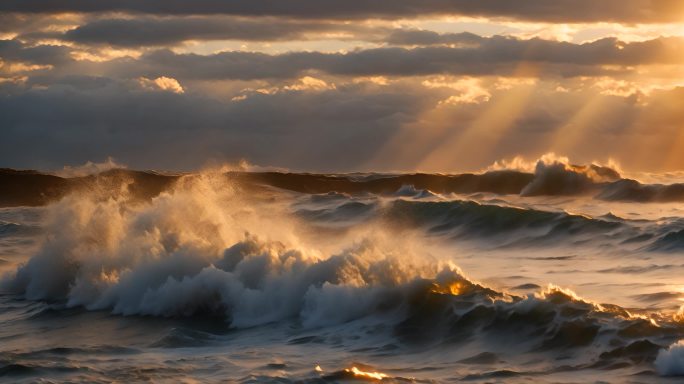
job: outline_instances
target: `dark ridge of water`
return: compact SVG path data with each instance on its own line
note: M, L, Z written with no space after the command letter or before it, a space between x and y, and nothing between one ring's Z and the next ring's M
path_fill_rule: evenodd
M40 228L36 226L9 222L0 221L0 238L14 236L32 236L41 233Z
M328 222L335 222L360 219L369 214L376 208L376 204L370 203L364 203L356 201L350 201L333 208L315 209L300 209L296 211L296 214L301 217L315 222L319 221Z
M656 251L668 251L666 252L676 251L684 249L684 229L676 231L670 232L654 241L648 248L649 250Z
M442 202L397 200L393 202L383 213L383 219L395 225L424 228L430 233L447 234L457 239L469 240L476 239L486 239L491 245L504 244L509 247L534 247L557 244L561 244L572 239L599 239L610 240L615 236L622 238L638 233L636 229L620 222L609 221L561 212L553 212L493 205L485 205L470 201L446 201Z
M616 244L639 246L639 249L650 252L672 252L684 248L684 223L679 220L663 218L670 223L660 224L646 220L625 220L612 215L592 217L561 212L492 204L484 204L468 200L447 200L394 199L385 204L380 204L377 199L368 197L357 199L346 197L340 201L336 196L334 200L317 200L313 208L305 204L294 211L296 215L313 224L350 225L373 218L378 219L395 226L421 229L433 234L447 235L460 240L485 239L492 244L503 244L508 247L536 247L556 244L565 245L567 241L574 241L577 245L594 240ZM545 260L570 260L574 256L548 256ZM319 209L316 204L324 206Z
M658 185L660 184L650 185L644 185L635 180L623 179L607 185L598 195L597 198L605 200L616 201L643 202L673 202L684 201L684 184Z
M352 174L342 175L266 172L229 172L225 174L227 178L246 188L268 186L308 194L367 194L390 195L407 192L409 188L441 194L468 194L485 192L504 195L511 194L526 196L566 196L589 195L601 200L635 202L669 202L684 201L684 184L660 185L646 185L634 180L623 179L612 169L593 165L587 166L553 165L538 167L534 174L511 170L500 170L478 174L468 173L451 175L418 173L414 174L373 174L362 176ZM71 193L80 192L104 194L117 193L124 184L131 197L141 200L148 200L171 188L181 176L174 174L160 174L155 172L116 169L81 177L65 178L33 171L20 171L9 169L0 169L0 185L5 186L0 194L0 207L21 206L41 206L57 200ZM600 177L598 181L592 177Z
M174 327L165 335L160 339L150 344L150 347L161 348L182 348L207 346L218 341L218 336L210 333L201 331L195 329L183 327Z

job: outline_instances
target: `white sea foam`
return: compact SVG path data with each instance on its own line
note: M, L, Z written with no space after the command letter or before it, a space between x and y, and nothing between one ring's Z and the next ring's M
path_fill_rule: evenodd
M684 376L684 340L680 340L667 348L660 351L655 361L655 365L658 373L663 376Z
M422 278L433 278L441 270L451 271L455 277L459 272L453 267L410 255L408 249L382 240L371 233L366 239L349 243L336 253L324 254L307 245L295 233L296 222L276 206L245 201L220 174L204 174L181 179L175 188L144 204L131 203L124 194L113 198L77 195L70 196L50 208L48 236L39 252L3 282L4 288L35 300L65 300L68 306L81 306L91 309L110 309L114 313L128 315L182 316L205 312L224 314L235 327L247 327L299 316L305 326L327 325L351 320L374 312L379 305L405 293L407 283Z

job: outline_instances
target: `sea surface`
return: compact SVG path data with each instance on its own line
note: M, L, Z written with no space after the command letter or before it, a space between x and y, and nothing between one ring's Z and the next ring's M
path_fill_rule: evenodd
M26 205L7 204L0 211L0 382L169 382L308 383L380 381L384 382L625 383L681 382L684 369L684 315L684 186L672 175L650 175L638 181L605 167L541 163L528 172L501 170L471 175L354 174L350 175L245 174L216 170L176 176L161 190L143 198L134 197L135 177L115 187L109 184L66 192L46 202Z

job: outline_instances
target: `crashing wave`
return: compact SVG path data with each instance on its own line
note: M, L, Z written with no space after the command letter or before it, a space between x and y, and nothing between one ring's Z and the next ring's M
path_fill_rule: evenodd
M385 239L372 231L332 252L324 251L296 236L297 221L276 205L248 202L220 174L181 177L175 188L145 203L133 203L124 195L118 198L67 198L49 208L48 236L39 252L1 283L4 290L32 300L43 300L74 308L109 310L114 314L174 317L205 316L220 317L236 329L292 321L305 330L353 323L365 319L377 319L392 327L392 336L403 346L468 344L475 341L495 345L513 345L522 352L562 351L591 357L583 360L581 367L607 369L627 363L653 363L661 346L670 344L684 334L681 322L662 314L634 314L618 306L592 303L554 285L524 297L493 289L468 279L455 265L430 258L420 247L404 247L398 238ZM550 222L615 227L623 224L558 213L531 211L465 202L435 202L396 200L388 209L417 218L434 219L435 214L450 225L468 224L470 230L493 230L540 225ZM199 336L180 331L158 341L158 346L193 346ZM660 365L669 367L671 358L661 352Z
M663 376L684 376L684 342L680 341L671 345L666 349L660 350L655 361L656 368L659 374Z

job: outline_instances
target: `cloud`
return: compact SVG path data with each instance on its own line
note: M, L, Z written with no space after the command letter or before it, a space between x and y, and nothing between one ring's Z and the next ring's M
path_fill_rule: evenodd
M139 79L141 86L148 89L158 89L163 91L167 91L175 93L180 94L184 93L184 89L177 80L169 77L162 76L153 80L145 78L144 77Z
M634 0L478 0L385 0L363 1L317 0L195 0L119 0L109 1L5 0L0 7L0 166L54 168L112 156L136 168L194 168L209 160L236 161L243 158L257 164L323 171L417 169L445 171L482 168L497 158L511 158L519 154L532 157L554 150L587 163L608 152L629 168L650 169L684 164L676 149L684 146L682 101L681 77L684 37L663 37L626 41L599 30L607 24L569 26L579 43L540 38L550 26L562 30L570 22L616 21L626 23L670 21L683 2ZM458 31L472 27L482 33L443 33L418 28ZM440 17L447 14L482 17L476 21ZM639 28L610 24L610 31ZM552 24L523 23L520 19ZM509 35L491 35L501 30Z
M284 87L284 90L303 91L307 90L312 91L319 91L333 89L337 88L334 84L330 84L323 80L319 79L310 76L306 76L298 80L296 84L289 85Z
M562 82L569 87L568 92L557 93L557 81L540 81L533 85L527 84L511 85L505 89L498 88L495 80L483 81L480 85L491 95L487 102L450 104L447 108L434 108L421 114L420 123L405 126L379 154L374 164L378 167L392 162L396 169L414 169L446 172L481 169L497 158L513 158L518 155L537 157L550 151L572 155L579 163L604 162L612 158L624 165L626 169L663 169L672 153L681 153L675 149L683 140L676 128L677 121L684 124L684 113L677 111L675 104L684 89L675 89L657 92L637 103L636 98L600 94L600 90L573 86L575 82ZM667 169L677 169L677 161L668 164ZM403 153L399 159L395 153Z
M80 0L63 1L53 0L5 0L0 3L0 12L43 13L57 13L76 12L87 13L110 12L141 13L163 15L195 15L218 14L249 16L281 16L302 18L351 19L378 18L399 18L441 15L456 15L513 19L531 21L564 22L591 22L606 21L630 23L679 22L684 11L684 4L679 0L660 0L656 1L638 0L519 0L515 1L505 0L394 0L357 1L337 0L289 0L285 2L280 0L195 0L191 2L180 0L120 0L102 1Z
M0 13L0 32L20 34L46 30L58 31L72 28L82 22L82 16L73 14L65 15L41 14L29 13L31 14L17 13Z
M284 90L273 94L251 93L239 101L222 101L191 93L149 91L124 82L89 80L71 78L43 89L33 89L13 95L5 95L0 103L0 124L3 138L0 142L0 165L15 167L53 168L57 164L81 164L89 160L99 160L109 155L136 168L190 169L202 166L208 161L235 161L246 159L256 164L275 165L298 169L329 170L359 167L370 158L397 129L415 117L427 102L399 90L381 92L359 85L322 89L316 79L305 79L296 84L319 89Z
M56 65L65 63L71 61L70 48L64 46L46 45L28 46L16 40L0 40L0 57L5 61L11 61L42 65Z
M346 34L350 36L361 33L373 36L373 28L367 27L361 25L326 21L281 19L277 18L260 18L188 16L190 17L146 17L107 19L96 19L65 32L62 37L64 40L83 44L106 44L114 46L134 47L145 46L168 46L191 40L287 41L292 40L307 40L313 37L328 34Z
M177 78L215 78L232 79L287 78L298 77L304 72L313 70L335 75L358 76L413 76L435 74L468 75L497 75L508 76L515 75L517 68L526 65L537 68L536 76L599 76L624 73L630 71L627 67L657 64L677 64L681 62L680 53L684 47L684 38L661 38L644 42L624 43L614 38L608 38L585 44L576 44L536 39L525 40L497 36L485 39L476 47L459 47L437 46L410 48L388 47L359 50L346 53L294 52L273 55L264 53L232 51L208 55L178 54L168 50L159 50L145 54L136 61L123 61L117 64L118 70L123 72L152 74L171 73Z
M556 82L510 84L505 88L498 87L496 79L471 80L479 89L469 95L468 82L442 77L399 80L383 84L306 77L279 85L276 92L260 93L256 87L241 93L239 98L213 98L194 91L175 92L141 87L137 81L71 76L41 87L5 93L0 104L0 125L3 139L0 143L0 165L24 168L52 168L66 164L78 164L111 156L134 168L193 169L211 161L235 161L246 159L252 163L313 171L378 170L414 170L448 171L480 169L491 163L492 158L511 158L518 154L534 157L553 149L558 153L572 153L577 162L589 162L611 156L629 168L649 169L666 161L684 117L679 104L683 90L657 91L640 103L631 98L603 95L596 89L572 89L560 95L555 93ZM585 107L587 100L596 100L601 107L592 118L572 125L573 135L554 145L554 140ZM528 95L519 111L496 112L522 94ZM478 125L480 120L502 115L507 126L504 130L496 124ZM438 105L451 96L466 98L445 108Z
M449 78L442 76L425 80L421 84L426 87L431 88L447 88L456 91L457 95L451 95L447 98L439 102L439 105L443 106L463 104L476 104L488 101L491 96L489 91L482 87L480 80L475 78Z
M442 44L455 45L464 47L473 46L477 46L487 39L469 32L451 33L441 34L435 31L412 29L397 29L388 34L386 38L386 42L393 45L435 45Z
M107 58L111 53L103 50L101 60L96 52L91 53L65 46L43 45L27 45L15 40L0 40L0 58L6 61L14 61L31 64L56 66L54 73L63 74L74 73L128 78L169 76L182 81L186 79L225 79L242 80L304 77L311 70L342 76L415 76L443 74L473 76L494 76L531 77L618 76L636 72L641 67L651 65L680 65L684 38L661 38L640 42L625 43L615 38L606 38L589 43L577 44L535 38L526 40L510 37L495 36L481 39L478 45L458 46L383 47L332 53L309 51L275 54L241 51L230 51L204 55L189 53L179 53L166 49L148 51L116 59ZM75 61L81 55L85 60Z

